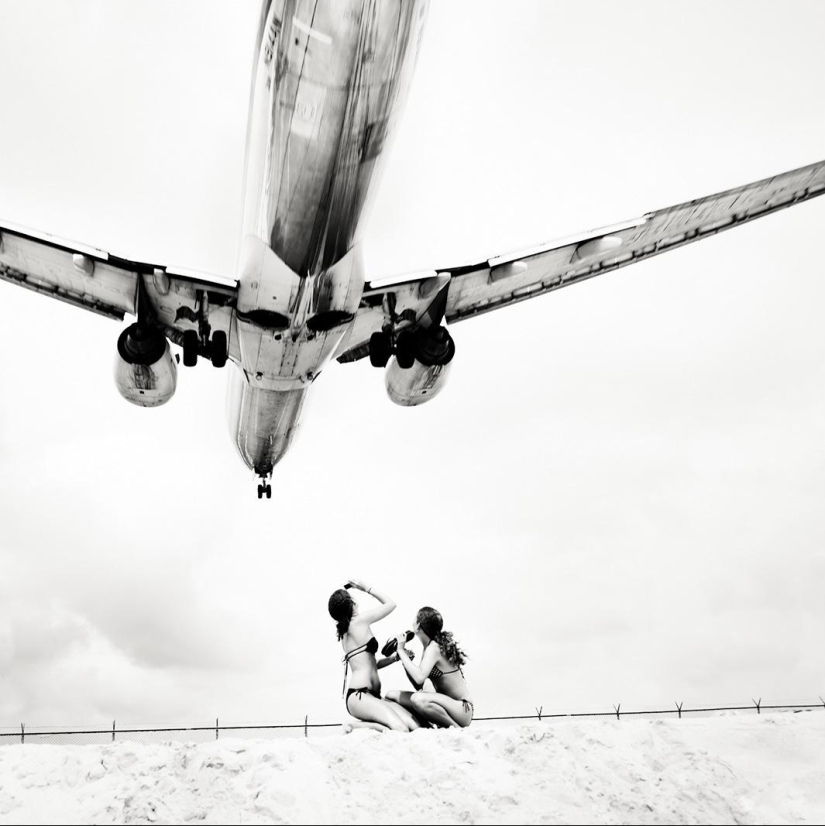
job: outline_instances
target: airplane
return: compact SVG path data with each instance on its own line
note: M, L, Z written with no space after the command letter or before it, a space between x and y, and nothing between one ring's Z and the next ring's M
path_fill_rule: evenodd
M309 387L332 360L347 364L364 358L383 371L387 393L394 403L411 407L435 399L447 381L456 351L449 325L612 271L715 234L825 193L825 161L570 237L482 260L436 267L428 274L392 280L368 279L361 251L364 222L413 74L427 12L427 0L263 0L257 32L248 119L243 220L237 279L223 281L156 263L122 258L102 250L0 221L0 279L123 322L127 313L136 319L119 333L115 358L115 385L126 400L145 408L166 404L175 392L179 359L189 368L206 358L217 368L229 363L229 417L237 451L258 479L257 498L271 498L270 476L293 442Z

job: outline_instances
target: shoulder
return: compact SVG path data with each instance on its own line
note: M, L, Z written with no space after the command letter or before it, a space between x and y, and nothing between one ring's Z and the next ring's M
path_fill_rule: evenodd
M347 635L350 639L350 640L359 639L366 634L371 635L370 623L356 617L350 623Z

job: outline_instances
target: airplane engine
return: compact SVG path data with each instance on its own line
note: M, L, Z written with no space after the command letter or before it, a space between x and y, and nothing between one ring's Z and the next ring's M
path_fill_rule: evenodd
M402 406L415 406L429 401L439 393L446 383L452 359L455 353L455 346L451 337L445 328L440 325L416 331L410 335L414 337L410 344L414 359L411 366L402 366L409 357L404 351L407 345L402 345L401 364L396 356L391 359L385 371L385 383L388 395L393 402Z
M166 337L161 330L153 326L134 323L123 331L118 340L115 367L115 379L119 392L128 401L141 407L155 407L166 403L174 394L176 388L177 368Z

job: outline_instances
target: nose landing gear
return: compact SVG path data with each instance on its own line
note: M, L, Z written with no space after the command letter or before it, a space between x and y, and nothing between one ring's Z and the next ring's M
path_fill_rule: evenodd
M261 483L257 485L257 490L258 498L262 499L265 495L268 500L271 498L271 486L264 477L261 477Z

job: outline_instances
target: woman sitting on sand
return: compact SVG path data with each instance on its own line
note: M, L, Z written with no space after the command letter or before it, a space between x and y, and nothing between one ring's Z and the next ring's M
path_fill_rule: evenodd
M351 670L350 687L346 692L345 703L348 712L361 722L357 724L345 724L346 732L355 727L365 727L380 730L410 731L421 727L410 712L393 702L382 700L378 669L395 662L396 658L385 658L376 663L375 655L379 646L369 625L387 616L395 609L396 603L387 596L357 580L350 580L343 589L336 590L329 599L328 608L330 614L337 624L338 639L342 641L345 667L344 686L346 682L347 667ZM359 614L355 601L349 592L350 588L358 589L372 596L382 604L378 607Z
M403 665L410 679L418 690L414 692L404 691L387 691L387 699L398 703L422 720L440 727L467 727L472 720L474 708L461 667L466 662L466 655L458 646L451 633L443 630L443 620L441 614L431 607L423 607L417 614L413 630L423 646L420 666L416 666L404 648L405 634L398 635L396 656ZM426 679L431 679L435 692L421 690Z

